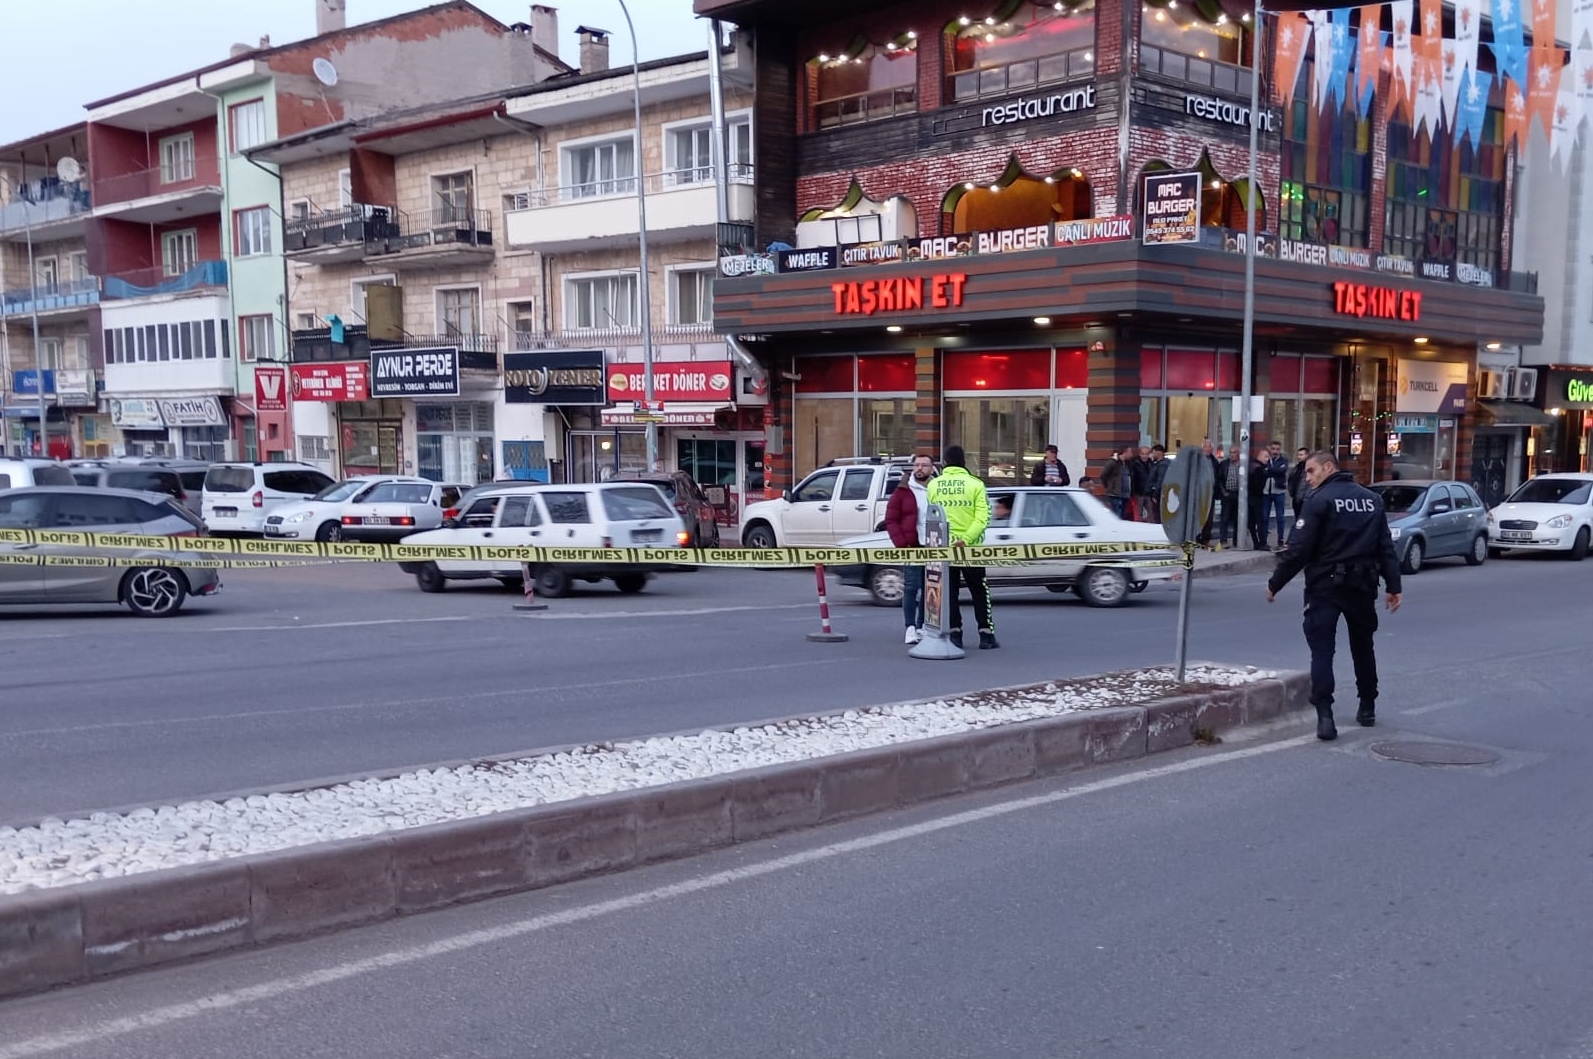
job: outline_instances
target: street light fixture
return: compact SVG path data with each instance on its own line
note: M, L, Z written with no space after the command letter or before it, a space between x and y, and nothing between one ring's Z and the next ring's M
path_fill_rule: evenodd
M658 460L658 438L657 423L653 418L654 388L652 326L650 304L650 285L645 184L641 90L637 37L626 0L617 0L624 16L632 43L633 102L636 132L636 180L639 227L640 278L639 287L642 328L644 399L648 416L645 426L646 448L646 471L653 471Z
M1258 178L1258 113L1260 102L1261 41L1264 34L1264 10L1260 0L1255 0L1252 24L1252 61L1248 140L1248 193L1246 197L1246 230L1242 338L1241 394L1237 435L1241 459L1248 461L1250 442L1250 411L1254 357L1255 269L1257 226L1256 203L1260 182ZM1235 537L1237 542L1244 539L1245 528L1249 525L1248 492L1242 483L1237 491Z

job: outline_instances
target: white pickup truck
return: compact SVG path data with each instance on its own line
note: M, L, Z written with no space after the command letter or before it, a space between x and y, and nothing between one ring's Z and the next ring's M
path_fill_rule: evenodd
M792 546L830 546L846 538L883 530L888 498L910 469L911 458L861 457L834 460L827 466L812 472L780 499L757 502L745 507L741 528L741 542L750 549Z

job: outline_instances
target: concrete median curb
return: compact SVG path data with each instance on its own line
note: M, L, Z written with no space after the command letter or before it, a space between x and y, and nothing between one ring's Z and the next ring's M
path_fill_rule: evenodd
M0 897L0 998L236 949L319 934L403 915L543 887L982 789L1060 774L1191 745L1202 728L1217 733L1265 723L1307 708L1308 675L1293 673L1240 686L1205 690L1142 704L1083 711L834 756L270 853Z

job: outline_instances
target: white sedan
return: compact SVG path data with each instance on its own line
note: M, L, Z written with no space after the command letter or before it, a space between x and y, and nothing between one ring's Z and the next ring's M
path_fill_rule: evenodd
M1553 473L1529 479L1505 500L1488 513L1488 531L1491 554L1498 556L1503 549L1564 552L1572 560L1580 560L1587 556L1593 543L1593 473Z
M440 486L426 479L410 476L377 474L356 476L330 485L314 496L300 501L284 504L271 511L264 523L264 536L271 539L310 540L333 542L356 536L345 532L344 513L350 506L366 501L381 487L390 483L402 483L427 487L433 497L437 497ZM441 507L432 526L441 525ZM403 533L415 532L416 526L408 526Z
M1127 543L1153 545L1162 550L1125 552L1121 554L986 566L987 579L993 588L1042 586L1055 593L1071 591L1093 607L1121 606L1132 592L1142 591L1151 581L1172 579L1180 573L1177 566L1137 566L1132 564L1178 558L1160 525L1121 520L1085 489L1040 487L990 490L990 497L997 514L1004 510L1003 500L1011 505L1011 515L992 519L983 542L988 545L1074 544ZM898 565L866 563L837 568L842 583L865 588L878 606L900 606L904 589L903 571ZM865 548L893 548L885 532L842 540L842 546Z

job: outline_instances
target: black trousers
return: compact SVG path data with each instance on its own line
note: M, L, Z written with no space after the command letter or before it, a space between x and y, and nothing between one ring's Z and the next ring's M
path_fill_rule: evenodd
M1334 660L1338 622L1342 615L1346 626L1359 699L1362 704L1374 704L1378 694L1378 678L1373 636L1378 627L1376 588L1323 587L1306 589L1303 629L1311 654L1311 703L1316 707L1329 709L1333 706L1335 685Z
M963 566L950 565L949 570L949 630L960 631L963 627L961 603L961 588L965 584L969 587L978 629L994 631L990 592L983 567Z

